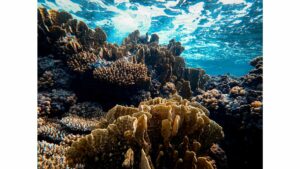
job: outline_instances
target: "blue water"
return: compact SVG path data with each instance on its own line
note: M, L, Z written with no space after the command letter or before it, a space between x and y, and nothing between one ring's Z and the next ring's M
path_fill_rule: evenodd
M104 29L108 35L108 42L120 44L127 35L137 29L143 34L147 32L152 33L156 33L159 35L161 44L166 44L173 38L182 43L186 50L181 54L185 59L189 67L201 67L205 69L208 74L215 75L228 73L237 76L241 76L247 73L251 69L249 62L252 58L262 55L262 0L175 0L171 1L165 0L38 0L38 5L48 8L67 11L73 14L74 17L85 22L92 28L98 26Z

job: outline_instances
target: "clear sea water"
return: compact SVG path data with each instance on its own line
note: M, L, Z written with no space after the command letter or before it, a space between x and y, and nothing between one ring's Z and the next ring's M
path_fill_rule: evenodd
M127 35L137 29L143 34L148 33L157 33L160 38L160 44L166 44L173 38L181 42L185 49L182 55L185 59L188 67L202 67L209 75L229 74L237 76L241 76L247 73L251 68L248 61L257 56L262 56L262 24L263 20L262 13L262 0L38 0L38 5L53 9L64 10L71 13L76 18L85 22L92 28L98 26L105 30L108 35L108 42L120 44Z

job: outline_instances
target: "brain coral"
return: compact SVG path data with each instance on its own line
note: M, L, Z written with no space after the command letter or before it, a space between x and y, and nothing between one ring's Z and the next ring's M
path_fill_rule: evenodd
M120 86L128 86L145 84L149 83L150 79L147 74L147 67L143 64L136 64L124 61L117 61L107 67L100 67L95 69L93 73L95 78L101 81L105 82L109 84L112 84Z
M138 168L145 169L164 168L191 169L214 168L214 161L207 158L205 152L207 152L212 144L222 139L224 135L221 127L215 122L209 119L207 109L198 104L192 103L175 94L171 99L156 98L147 101L141 102L138 108L117 105L109 111L105 117L108 125L98 129L93 130L90 134L83 137L73 143L66 153L67 162L71 167L77 164L83 164L88 168Z

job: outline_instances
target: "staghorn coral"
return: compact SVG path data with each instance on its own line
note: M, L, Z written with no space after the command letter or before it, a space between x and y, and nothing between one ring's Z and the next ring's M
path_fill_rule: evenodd
M49 169L54 168L71 168L67 165L65 156L66 148L66 147L60 145L52 144L54 143L49 143L45 141L38 141L37 146L38 160L38 164L37 168ZM85 167L82 165L76 165L73 169L82 169Z
M199 106L194 107L193 104L177 95L169 99L157 98L141 102L138 108L117 105L107 113L106 118L108 125L100 129L93 130L91 134L84 137L73 143L66 155L68 163L71 167L77 164L84 164L89 168L121 168L122 166L126 168L178 168L186 169L191 168L213 168L213 162L207 158L203 156L205 151L215 142L223 138L222 128L216 123L208 118L205 113L207 110L203 109Z
M150 79L147 74L147 68L142 64L134 64L129 62L121 61L116 61L108 67L104 67L96 68L93 72L94 77L97 79L106 83L115 85L120 86L125 86L144 85L148 83L149 83Z
M97 123L97 121L92 119L88 119L80 117L74 115L70 115L70 116L63 117L60 121L61 124L65 127L72 131L82 132L84 132L82 133L91 131L96 125Z
M102 109L101 105L95 102L81 102L83 103L78 103L70 107L68 114L76 115L81 117L88 118L88 117L91 118L100 117L104 115L104 113Z
M61 89L54 89L50 92L42 92L38 93L38 115L40 116L52 114L59 114L67 112L70 106L74 105L76 103L77 99L76 95L73 92Z

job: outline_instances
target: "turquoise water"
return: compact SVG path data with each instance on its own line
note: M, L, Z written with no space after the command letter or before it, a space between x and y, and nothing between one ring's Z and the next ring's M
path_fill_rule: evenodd
M147 33L156 33L159 35L161 44L166 44L173 38L182 43L186 50L181 54L185 59L189 67L201 67L205 69L208 74L213 75L224 74L228 73L237 76L241 76L247 73L251 69L249 62L252 58L262 55L262 0L199 0L195 1L191 0L178 0L174 1L160 0L38 0L38 5L53 9L64 10L71 13L76 18L85 22L92 28L98 26L104 29L108 35L108 42L120 44L127 35L137 29L143 34Z

